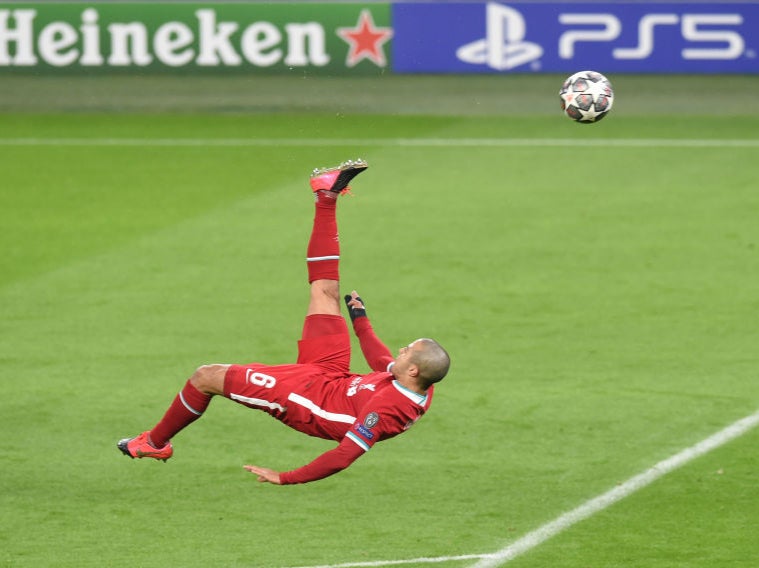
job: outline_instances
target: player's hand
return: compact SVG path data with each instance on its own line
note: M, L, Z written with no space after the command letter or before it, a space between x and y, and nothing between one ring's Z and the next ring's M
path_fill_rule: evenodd
M367 316L365 307L361 298L355 290L348 295L344 295L344 299L352 322L357 318Z
M244 465L244 469L257 476L257 480L263 483L267 482L278 485L281 485L280 477L280 473L273 470L252 465Z

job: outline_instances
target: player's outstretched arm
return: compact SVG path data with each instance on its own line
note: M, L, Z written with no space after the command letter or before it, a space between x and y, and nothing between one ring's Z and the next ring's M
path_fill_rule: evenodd
M362 299L355 290L344 298L353 326L354 331L359 340L362 352L369 366L375 371L386 371L390 363L394 360L390 351L387 347L375 334L367 316L365 306Z
M306 483L327 477L345 469L363 454L364 450L346 436L337 447L322 454L309 464L288 472L281 473L270 469L252 465L245 465L244 469L257 476L259 482L267 482L279 485Z

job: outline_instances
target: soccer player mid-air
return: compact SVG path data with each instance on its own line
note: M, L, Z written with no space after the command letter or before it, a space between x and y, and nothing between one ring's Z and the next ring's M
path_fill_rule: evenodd
M429 409L435 385L447 374L451 362L447 352L433 339L421 338L400 349L396 358L374 333L361 299L355 291L344 297L363 355L373 372L363 375L350 373L351 342L346 320L341 315L339 283L340 252L336 215L337 201L352 179L367 168L366 161L346 161L336 167L316 170L311 174L310 184L315 197L315 215L307 252L307 265L310 288L310 299L295 364L271 365L256 363L245 365L218 364L202 366L191 376L161 419L153 428L135 437L120 440L117 445L124 454L133 458L151 458L165 461L173 455L171 440L177 433L202 416L213 396L220 395L253 409L262 410L298 431L313 436L337 441L338 445L300 468L282 472L254 465L243 466L262 482L281 484L305 483L327 477L346 468L378 442L405 432Z

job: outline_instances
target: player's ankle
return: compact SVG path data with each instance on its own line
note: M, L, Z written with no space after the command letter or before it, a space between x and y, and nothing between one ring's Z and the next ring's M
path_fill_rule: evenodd
M340 193L327 190L318 190L314 192L315 196L316 203L324 203L331 204L335 203Z

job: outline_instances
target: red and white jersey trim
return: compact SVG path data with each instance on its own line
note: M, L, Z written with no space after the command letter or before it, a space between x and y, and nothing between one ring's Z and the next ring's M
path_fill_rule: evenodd
M341 256L337 255L326 255L328 256L308 257L306 258L307 262L314 262L328 260L339 260Z
M396 389L399 392L412 401L420 406L424 406L427 401L427 395L421 395L401 385L397 380L393 380L392 384Z
M230 398L244 403L256 406L267 408L284 412L286 409L279 404L262 399L248 397L234 393L230 393Z
M370 447L367 443L358 436L350 431L346 433L346 437L355 443L365 451L369 451Z
M324 410L312 401L302 396L295 393L289 393L288 400L305 408L312 412L315 415L323 419L334 422L339 422L349 424L353 424L356 420L355 416L344 414L334 413Z

